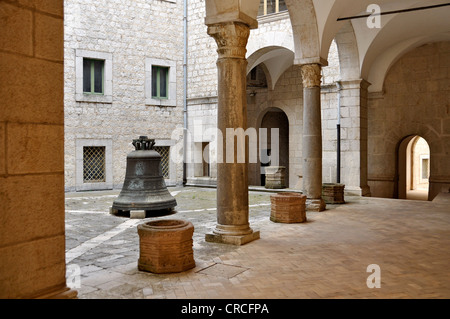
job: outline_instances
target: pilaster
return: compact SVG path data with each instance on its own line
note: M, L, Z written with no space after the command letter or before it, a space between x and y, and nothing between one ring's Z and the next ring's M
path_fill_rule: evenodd
M340 92L341 110L341 129L343 138L341 140L341 163L345 163L341 169L341 183L345 184L345 191L347 195L370 196L370 190L367 181L367 154L368 150L367 146L368 136L367 130L368 126L367 117L367 111L368 89L370 83L361 79L349 81L340 81L341 88Z

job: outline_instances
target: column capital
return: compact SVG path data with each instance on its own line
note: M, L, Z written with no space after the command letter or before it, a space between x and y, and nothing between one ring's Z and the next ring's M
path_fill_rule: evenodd
M305 88L320 87L321 85L321 65L316 63L312 63L314 64L307 64L301 65L301 71L303 83L303 87Z
M219 56L219 59L224 58L238 58L245 59L246 47L250 33L250 27L244 23L236 22L228 22L224 23L214 24L208 26L208 35L212 36L215 40L218 47L217 51Z

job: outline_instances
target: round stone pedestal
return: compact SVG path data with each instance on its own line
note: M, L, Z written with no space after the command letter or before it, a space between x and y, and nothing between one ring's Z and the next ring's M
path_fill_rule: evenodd
M306 196L299 193L289 192L284 193L280 193L271 196L271 213L270 220L274 222L281 223L301 223L306 221Z
M173 273L186 271L195 267L195 263L193 255L193 242L192 238L194 230L194 225L190 222L179 220L162 220L154 221L138 225L138 232L140 240L140 255L138 263L138 269L142 271L146 271L154 273Z
M345 203L344 196L344 190L345 186L344 184L332 183L323 183L322 188L322 199L328 204L341 204Z

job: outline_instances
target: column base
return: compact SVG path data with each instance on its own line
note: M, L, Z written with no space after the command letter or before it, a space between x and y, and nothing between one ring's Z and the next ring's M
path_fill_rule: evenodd
M33 296L33 299L77 299L78 292L75 290L68 288L70 287L66 287L61 289L60 289L50 292L43 293L39 295L35 296Z
M351 196L360 196L371 197L370 187L368 186L361 186L363 187L355 186L345 186L344 193L344 195Z
M205 235L205 240L208 242L236 245L238 246L246 244L252 241L260 238L260 232L258 231L252 231L251 233L240 235L229 235L212 233L208 234Z
M326 205L325 201L321 198L319 199L307 199L306 202L306 209L307 211L311 211L320 212L325 210L326 209Z

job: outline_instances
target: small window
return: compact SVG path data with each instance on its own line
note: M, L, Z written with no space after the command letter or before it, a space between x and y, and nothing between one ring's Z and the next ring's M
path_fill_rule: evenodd
M286 5L285 0L261 0L258 15L259 16L282 12L287 10L287 6Z
M161 161L160 165L161 171L162 174L165 179L169 179L170 177L169 162L170 164L170 147L168 146L156 146L155 145L154 150L159 153L161 157Z
M422 158L421 169L421 178L424 180L428 180L429 178L429 158L424 157Z
M100 60L84 58L83 61L83 93L94 94L104 94L104 60Z
M152 98L157 99L168 99L169 74L169 68L167 67L156 66L152 66Z
M105 169L105 147L89 146L83 148L83 183L96 183L105 182L106 178Z
M202 142L202 172L204 177L209 177L210 175L210 161L209 157L210 151L210 143L208 142Z

